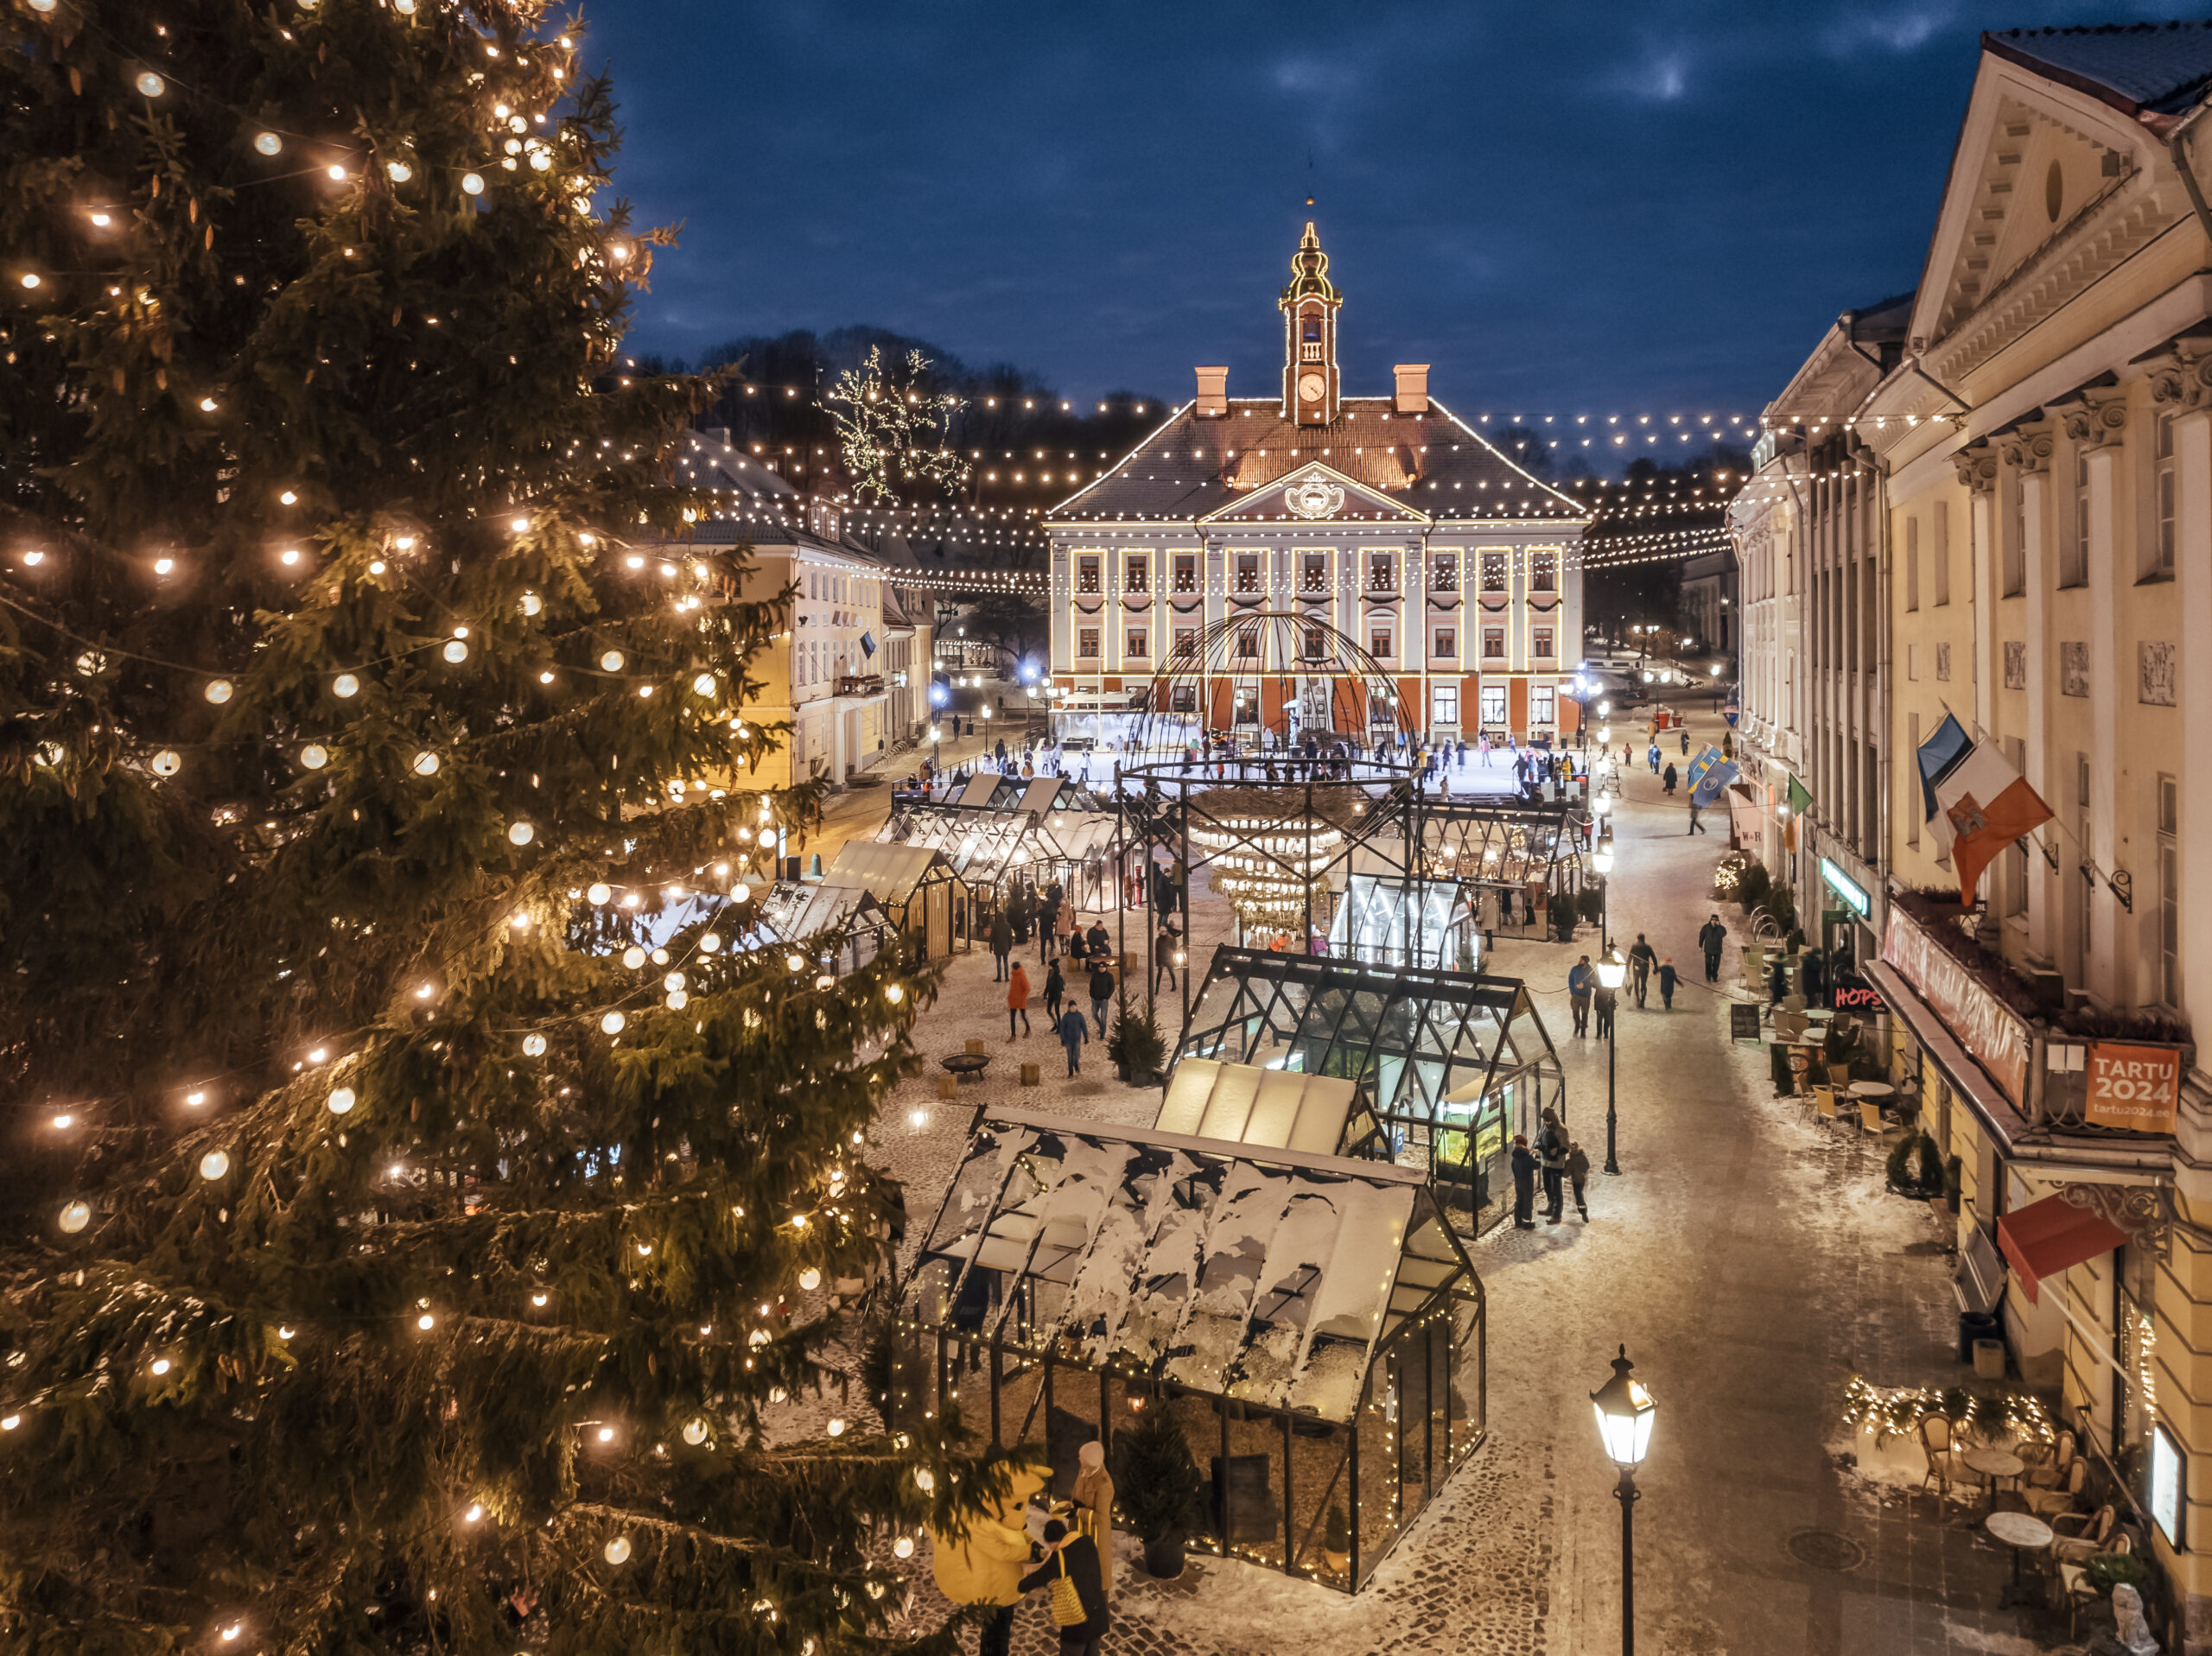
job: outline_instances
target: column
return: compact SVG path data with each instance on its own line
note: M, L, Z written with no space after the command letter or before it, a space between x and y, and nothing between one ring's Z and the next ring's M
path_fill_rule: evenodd
M2118 723L2120 714L2119 563L2122 555L2116 530L2119 447L2107 445L2088 456L2088 682L2090 692L2090 852L2099 869L2107 874L2118 866ZM2107 1007L2125 1005L2133 976L2121 930L2126 918L2101 878L2091 889L2084 950L2090 993ZM2031 655L2048 644L2031 638ZM2151 891L2153 884L2145 879L2141 888Z
M2177 477L2177 590L2181 749L2179 757L2180 833L2177 837L2181 887L2179 952L2183 1003L2196 1031L2212 1032L2212 650L2201 641L2212 640L2212 409L2200 408L2179 416L2174 426ZM2212 1142L2196 1150L2200 1161L2212 1156ZM2198 1069L2207 1069L2207 1054L2199 1051Z
M2050 501L2050 435L2040 438L2040 462L2035 440L2024 441L2007 454L2023 467L2018 476L2024 540L2024 586L2027 698L2024 750L2027 781L2047 802L2054 798L2048 743L2050 665L2052 649L2049 616L2053 581L2046 542ZM2060 889L2042 854L2031 850L2028 861L2028 948L2039 961L2052 962L2059 953ZM2037 837L2048 840L2056 831L2046 828Z

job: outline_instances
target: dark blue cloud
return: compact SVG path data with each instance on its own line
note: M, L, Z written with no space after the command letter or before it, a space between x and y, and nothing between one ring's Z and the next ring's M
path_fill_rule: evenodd
M2161 15L2163 8L2108 3L1791 3L1321 4L728 4L727 0L609 0L590 16L594 57L613 73L629 137L618 182L645 221L684 221L682 248L659 260L632 345L690 358L734 335L864 322L932 339L976 362L1012 358L1081 396L1125 387L1182 397L1195 362L1229 361L1234 392L1272 379L1280 340L1274 305L1309 188L1344 301L1341 339L1350 390L1384 390L1394 360L1431 361L1436 391L1463 411L1757 410L1840 311L1915 283L1984 29Z

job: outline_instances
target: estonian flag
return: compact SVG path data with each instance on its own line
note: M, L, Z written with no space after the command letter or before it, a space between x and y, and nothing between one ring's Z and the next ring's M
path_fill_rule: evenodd
M1992 744L1976 742L1951 714L1948 716L1917 751L1926 820L1954 860L1964 904L1974 904L1979 874L2000 852L2053 817L2050 809Z

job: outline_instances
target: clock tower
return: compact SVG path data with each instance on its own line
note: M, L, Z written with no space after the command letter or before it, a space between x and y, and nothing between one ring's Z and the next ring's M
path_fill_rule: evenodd
M1293 278L1278 301L1286 319L1282 417L1302 426L1329 424L1337 416L1340 395L1337 352L1337 314L1342 297L1327 276L1328 257L1320 246L1313 222L1307 221L1300 246L1291 262Z

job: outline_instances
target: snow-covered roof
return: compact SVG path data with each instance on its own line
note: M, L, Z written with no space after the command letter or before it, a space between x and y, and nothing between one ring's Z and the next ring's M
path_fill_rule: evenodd
M825 885L861 888L879 901L903 902L940 857L934 847L884 844L871 841L854 840L843 846L823 878Z
M1107 1368L1342 1423L1353 1417L1376 1350L1443 1293L1478 1294L1473 1268L1428 1194L1422 1172L1382 1164L1001 1107L981 1119L904 1291L903 1314L925 1324Z
M1357 1086L1349 1079L1190 1057L1176 1066L1154 1125L1160 1129L1247 1145L1332 1154L1343 1150L1344 1128L1357 1104Z
M1106 848L1114 836L1116 818L1073 803L1089 797L1059 778L1042 777L1001 789L998 802L978 805L969 796L995 777L977 777L956 798L941 803L916 802L897 808L877 834L884 845L938 850L971 886L995 885L1019 872L1041 882L1056 877L1054 865L1081 862Z

